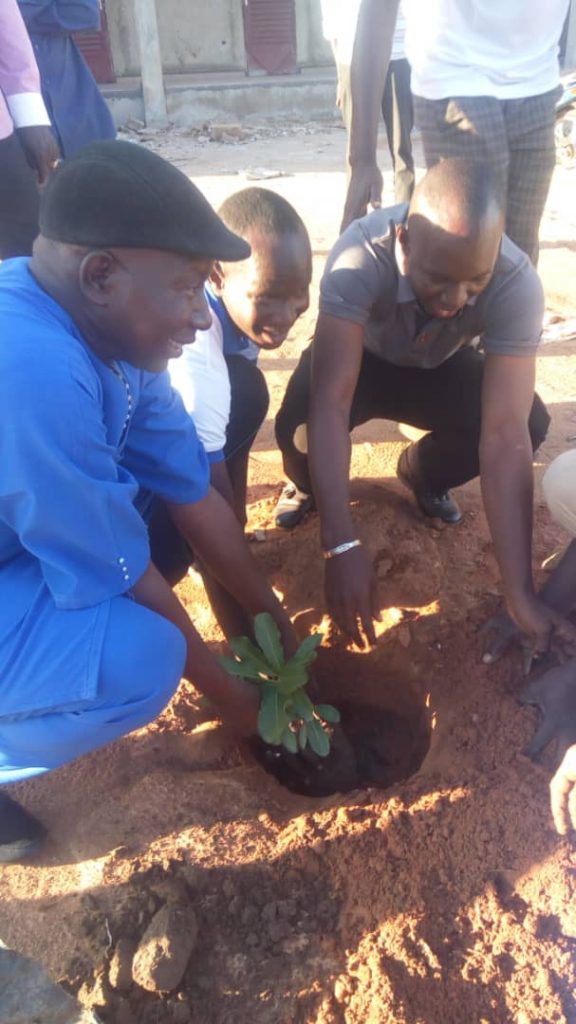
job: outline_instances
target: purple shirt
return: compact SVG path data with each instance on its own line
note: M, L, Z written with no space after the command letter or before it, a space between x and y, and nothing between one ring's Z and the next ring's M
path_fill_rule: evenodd
M41 95L40 78L31 42L29 38L16 0L1 0L0 5L0 140L8 137L16 127L24 127L34 125L49 125L50 121Z

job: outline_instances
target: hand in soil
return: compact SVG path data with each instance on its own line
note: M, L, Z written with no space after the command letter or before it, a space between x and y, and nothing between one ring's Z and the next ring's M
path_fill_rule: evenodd
M353 747L339 726L331 726L330 753L325 757L319 757L308 747L296 754L291 754L283 746L273 746L266 743L258 737L251 740L250 747L256 759L268 773L274 776L280 784L296 794L319 797L339 792L346 792L358 786L359 778L356 758Z
M327 561L325 569L325 593L327 606L330 616L345 635L361 648L376 642L373 620L380 621L380 605L377 580L371 560L363 547L356 547L345 553Z
M524 752L532 759L536 758L553 739L557 740L561 758L568 748L576 742L576 658L568 662L549 670L532 681L520 696L521 703L537 706L542 713L542 720L531 742Z
M522 632L532 644L535 656L539 656L552 651L562 660L576 656L576 628L566 617L547 605L540 598L536 597L510 608L511 617Z
M492 664L499 660L508 650L516 646L521 649L524 675L528 675L533 667L546 668L558 661L564 661L575 653L576 631L570 622L539 601L539 606L547 611L540 623L540 634L526 635L506 611L502 611L485 622L480 631L489 635L489 639L481 659L484 664Z
M480 628L480 632L488 635L488 641L482 656L483 663L492 664L499 660L513 645L522 644L522 634L507 612L502 611L486 621ZM531 649L529 645L523 651L524 671L526 675L531 667Z
M572 830L576 831L576 743L568 748L557 771L550 784L551 807L553 819L557 832L561 835L566 835Z

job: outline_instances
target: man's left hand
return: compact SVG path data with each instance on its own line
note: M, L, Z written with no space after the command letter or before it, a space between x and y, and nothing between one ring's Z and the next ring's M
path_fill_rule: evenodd
M542 713L542 721L525 753L532 759L536 758L554 738L559 742L561 757L569 747L576 742L576 658L547 671L532 681L520 696L521 703L537 706Z
M533 656L538 656L553 650L561 660L576 656L576 627L560 613L549 607L541 600L535 597L530 601L525 601L521 603L509 603L509 609L510 617L530 644Z
M536 758L552 740L557 739L561 759L561 763L550 784L551 808L555 826L560 835L564 835L576 827L576 658L547 672L531 682L520 697L521 703L538 706L542 714L541 723L525 752L532 759Z

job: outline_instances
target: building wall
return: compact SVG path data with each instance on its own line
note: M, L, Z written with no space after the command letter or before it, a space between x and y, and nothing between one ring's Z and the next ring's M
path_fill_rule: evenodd
M169 74L184 72L243 70L246 66L242 14L242 0L156 0L156 6L164 71ZM114 66L117 77L137 75L141 72L133 9L134 0L105 0ZM322 37L320 7L320 0L296 0L298 63L304 66L329 63L331 59L329 46Z

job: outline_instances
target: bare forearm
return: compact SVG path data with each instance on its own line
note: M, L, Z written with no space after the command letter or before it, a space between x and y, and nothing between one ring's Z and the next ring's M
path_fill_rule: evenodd
M212 576L234 597L242 609L252 617L261 612L266 611L273 615L280 629L286 651L290 655L296 647L296 640L289 618L253 559L241 527L232 510L216 492L210 491L209 495L196 505L169 505L170 511L178 529L186 538Z
M486 513L507 599L513 605L535 598L531 564L533 485L532 450L528 428L512 436L494 435L491 439L482 441L480 447L481 485Z
M398 0L362 0L359 12L351 68L351 117L348 141L348 161L351 166L376 161L377 138L383 92L387 73L398 8Z
M134 600L172 622L184 635L187 648L184 676L197 687L210 701L221 707L225 707L233 695L234 685L226 673L222 670L197 632L183 606L154 565L150 563L147 570L131 591Z
M330 548L354 538L355 534L354 525L350 511L349 482L351 447L348 416L343 410L326 405L312 408L308 428L310 470L314 494L320 517L321 543L324 548Z

